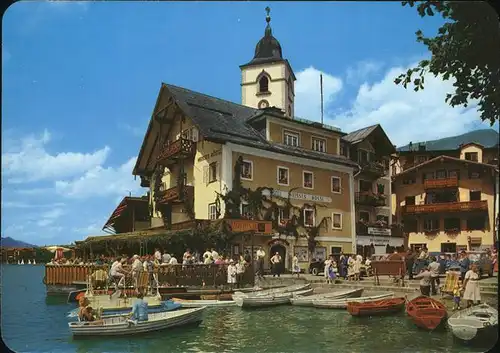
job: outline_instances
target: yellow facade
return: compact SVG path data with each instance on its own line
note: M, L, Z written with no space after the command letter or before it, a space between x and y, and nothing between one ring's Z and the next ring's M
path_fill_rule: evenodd
M430 162L413 171L409 171L401 175L395 180L393 194L395 216L405 223L405 230L408 234L408 246L426 244L430 252L439 252L452 248L473 250L492 246L494 242L495 206L495 171L489 166L473 170L480 170L480 175L475 174L472 180L470 166L463 161L446 160ZM462 203L462 210L453 212L440 210L432 211L416 215L405 214L404 210L408 202L417 206L429 205L429 194L435 192L434 188L425 187L424 180L424 174L427 178L437 172L442 173L443 169L448 172L446 180L450 179L449 175L459 175L457 184L447 188L450 192L457 192L456 202ZM477 204L480 200L487 204L487 210L469 210L468 201L473 201ZM483 217L485 218L484 227L472 226L472 222ZM438 230L430 232L424 229L430 225ZM456 230L445 230L452 227L445 224L456 224ZM429 221L433 218L437 221Z

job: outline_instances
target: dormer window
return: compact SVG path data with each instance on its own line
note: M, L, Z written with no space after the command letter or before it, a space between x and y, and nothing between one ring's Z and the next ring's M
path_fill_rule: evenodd
M269 80L266 76L262 76L259 81L259 93L265 93L269 92Z
M465 155L465 160L474 161L474 162L478 162L478 153L476 152L466 152Z

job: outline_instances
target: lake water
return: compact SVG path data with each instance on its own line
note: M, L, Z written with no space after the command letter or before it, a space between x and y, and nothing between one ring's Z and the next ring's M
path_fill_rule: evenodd
M345 311L287 306L249 311L244 311L237 307L207 309L203 323L199 327L174 329L141 336L116 338L73 339L67 327L66 313L76 305L68 304L65 297L46 297L43 280L44 266L2 265L1 319L3 340L11 350L18 352L222 352L396 352L475 352L485 351L462 346L453 341L451 333L445 330L430 332L417 329L403 313L396 316L373 318L353 318Z

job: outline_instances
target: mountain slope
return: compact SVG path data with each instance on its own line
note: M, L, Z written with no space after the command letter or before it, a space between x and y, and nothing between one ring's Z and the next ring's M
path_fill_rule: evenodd
M1 240L1 246L5 248L14 248L12 247L20 248L24 247L25 248L37 248L37 246L35 245L16 240L12 238L8 237L2 237Z
M493 129L481 129L479 130L471 131L461 135L423 142L420 143L425 144L427 151L438 150L453 150L458 148L462 144L473 142L479 143L480 144L487 148L493 147L499 143L499 133ZM409 151L409 145L408 145L396 148L399 151ZM413 142L413 148L417 148L419 142Z

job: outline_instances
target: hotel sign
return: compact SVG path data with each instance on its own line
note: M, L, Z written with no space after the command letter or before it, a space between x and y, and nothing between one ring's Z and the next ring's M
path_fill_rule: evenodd
M237 233L244 232L254 232L257 234L272 234L272 222L268 221L241 220L228 220L228 222L231 227L232 231Z
M288 198L288 197L290 193L290 199L297 200L316 202L327 203L331 203L332 201L333 200L329 197L325 196L308 194L296 192L289 193L288 191L277 190L273 190L273 191L272 195L275 196L283 198Z
M390 236L391 234L391 230L392 229L388 228L369 227L368 228L368 234L371 235L375 235Z

